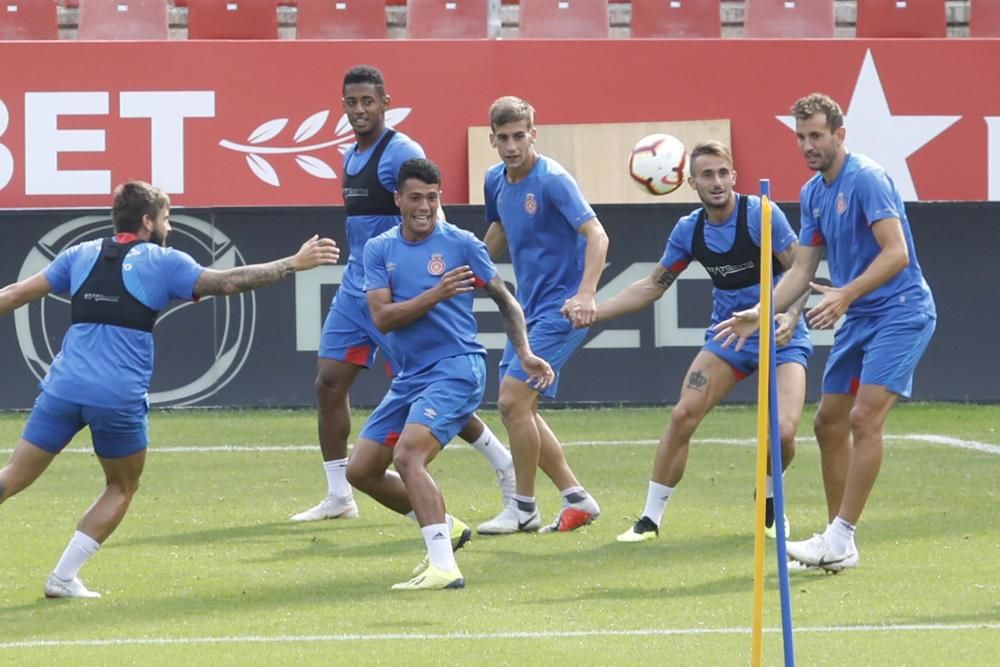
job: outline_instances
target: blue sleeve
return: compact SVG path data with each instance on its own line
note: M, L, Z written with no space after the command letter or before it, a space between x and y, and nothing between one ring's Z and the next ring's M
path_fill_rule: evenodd
M367 292L372 290L391 287L384 257L384 250L387 244L386 240L377 237L365 243L364 252L364 265L365 271L364 290Z
M802 188L800 195L800 222L799 243L804 246L815 247L825 245L825 240L813 217L812 208L810 201L810 193L807 185Z
M686 268L692 259L691 244L694 223L690 216L685 216L679 220L671 232L660 261L660 265L677 275Z
M866 221L869 226L875 222L888 218L902 218L897 206L893 186L886 172L876 169L863 169L858 172L855 182L855 193L859 200Z
M496 195L498 187L494 172L488 171L484 180L484 188L485 220L489 223L500 221L500 217L496 202Z
M782 210L772 202L771 207L772 214L771 218L772 228L772 253L776 255L790 247L797 238ZM760 248L760 243L762 216L762 202L758 201L757 207L752 213L748 213L748 227L753 242Z
M546 187L548 198L574 229L579 229L583 224L596 217L595 212L585 199L576 182L568 173L552 173L546 181Z
M470 233L464 233L467 246L467 251L468 263L475 276L474 282L476 287L480 287L493 279L497 272L497 270L490 257L485 243L480 240Z
M187 253L169 248L166 248L163 259L165 267L164 274L167 280L166 291L169 299L194 300L194 287L205 268L199 264Z
M60 252L52 262L43 271L43 272L52 289L53 293L58 294L70 292L71 286L71 269L74 258L79 251L80 245L74 245Z
M380 183L388 190L392 192L397 190L397 178L400 167L407 160L414 158L423 158L427 156L421 146L408 138L401 140L394 137L384 151L379 164L378 175Z

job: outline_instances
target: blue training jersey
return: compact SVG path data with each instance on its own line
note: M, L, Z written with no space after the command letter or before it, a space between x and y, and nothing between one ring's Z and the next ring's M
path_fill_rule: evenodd
M752 241L759 249L761 234L761 200L758 196L737 194L737 203L731 215L722 223L715 224L706 220L704 225L705 243L711 251L721 253L731 249L736 239L739 197L748 197L747 212L747 227ZM659 264L676 274L682 272L693 258L692 243L700 208L679 219L669 237ZM760 296L759 284L735 290L713 289L713 310L711 318L712 325L731 317L733 312L753 307L759 302ZM796 236L785 215L780 208L772 203L772 254L777 255L786 250L795 242ZM804 337L808 335L804 320L800 317L794 337ZM758 335L754 334L749 340L752 345L757 341ZM775 285L781 274L776 274L773 278Z
M485 244L470 233L440 220L434 231L423 240L412 243L402 237L400 225L371 240L364 248L365 291L389 287L394 303L412 299L438 284L443 273L467 264L475 274L475 286L480 287L495 277L496 269L489 257ZM437 304L422 317L408 325L388 333L389 343L399 362L398 377L403 378L413 375L445 358L471 353L485 356L485 348L476 340L477 326L473 311L473 292L466 292Z
M874 161L860 154L848 154L836 179L828 186L820 173L815 174L801 189L801 220L800 243L813 247L825 245L832 283L836 287L843 287L863 273L881 250L869 226L885 218L899 218L909 253L909 264L883 284L855 301L848 308L847 315L883 315L900 306L907 308L915 307L934 313L935 308L931 292L922 274L902 199L888 174Z
M354 296L364 296L364 246L368 241L400 223L401 219L398 215L366 216L348 216L345 221L349 252L347 264L339 289ZM408 159L425 157L425 153L420 145L403 133L397 132L389 141L383 153L378 166L378 180L390 193L398 189L396 181L400 166ZM379 143L377 139L373 145L363 151L358 151L357 143L344 154L344 172L355 176L364 169Z
M561 318L560 310L565 300L575 294L582 279L587 239L577 231L581 226L596 216L573 178L558 162L540 155L530 173L520 182L513 184L508 181L503 163L492 166L485 176L485 214L488 222L500 221L507 239L517 283L517 297L523 308L529 325L541 319Z
M97 407L129 406L146 398L153 368L154 350L152 333L108 324L78 323L70 326L64 337L61 348L41 384L43 391L62 400ZM187 253L149 243L140 243L129 250L122 266L122 276L126 290L139 301L153 310L159 311L172 299L192 300L194 286L204 269ZM44 272L53 292L75 294L89 275L101 253L102 238L74 245L60 252Z

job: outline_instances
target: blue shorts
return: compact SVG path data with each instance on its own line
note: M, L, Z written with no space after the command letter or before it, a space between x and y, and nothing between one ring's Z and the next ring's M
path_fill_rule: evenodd
M339 290L331 305L324 323L318 353L318 357L331 359L370 369L374 360L377 349L381 349L386 358L387 374L391 377L394 373L393 369L399 367L392 355L387 336L376 328L371 318L366 298L351 295Z
M90 427L94 450L101 458L120 458L134 454L145 449L148 444L148 405L144 400L131 407L109 408L87 406L54 397L44 392L39 394L23 431L22 438L46 451L55 454L59 453L85 425Z
M914 371L931 338L936 326L936 316L922 312L871 316L847 317L840 329L836 332L824 374L822 392L830 394L856 394L860 384L884 386L887 390L904 397L910 397Z
M529 344L533 353L549 363L555 374L554 381L540 394L547 398L556 398L561 368L566 364L573 353L583 342L589 329L574 329L569 321L561 317L557 319L549 319L538 321L528 327ZM507 375L527 383L529 375L521 368L520 360L508 340L499 367L500 382Z
M394 379L385 397L369 417L361 431L360 437L391 447L395 445L406 423L425 424L443 447L459 433L479 406L485 390L485 360L481 355L467 354L443 359L432 366L412 376Z
M718 341L714 341L715 332L710 329L706 331L705 343L702 348L720 358L732 367L738 381L754 373L758 369L759 355L759 344L756 338L749 342L739 351L735 351L732 346L723 348ZM796 333L786 345L778 346L775 351L775 361L777 367L787 363L797 363L808 369L808 359L814 349L807 333L802 333Z

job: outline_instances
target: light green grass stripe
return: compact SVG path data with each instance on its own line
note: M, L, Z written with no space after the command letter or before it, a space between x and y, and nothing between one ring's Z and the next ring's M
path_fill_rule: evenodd
M0 649L89 646L224 644L237 643L356 642L411 640L431 641L452 640L552 639L598 637L714 635L744 635L752 633L750 627L717 628L656 628L629 630L606 629L573 631L515 631L484 633L395 633L373 634L252 636L136 638L121 638L86 640L39 640L0 643ZM908 624L821 626L795 628L796 633L919 632L934 631L948 632L974 630L1000 631L1000 623L964 624ZM774 634L783 632L780 627L763 628L764 633Z
M247 445L183 446L151 447L157 453L186 453L315 451L319 445ZM886 434L885 441L914 441L976 451L1000 456L1000 446L973 440L967 440L939 434ZM629 445L642 446L655 445L660 441L653 439L637 439L633 440L585 440L562 442L562 446L625 446ZM692 444L700 445L711 444L715 445L752 446L756 445L756 439L744 438L705 438L692 440ZM65 448L66 453L76 453L91 454L93 450L89 447ZM459 448L472 449L462 443L453 443L449 448ZM815 442L815 438L801 437L797 439L804 442ZM0 449L0 453L11 453L13 449Z

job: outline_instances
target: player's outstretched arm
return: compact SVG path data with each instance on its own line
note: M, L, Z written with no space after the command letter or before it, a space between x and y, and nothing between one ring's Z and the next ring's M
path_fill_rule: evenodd
M607 320L638 311L661 298L666 291L675 281L678 275L658 263L650 275L633 283L606 302L600 304L597 308L595 323ZM579 310L573 310L568 313L568 317L576 329L586 326L579 316Z
M605 265L609 242L608 237L599 220L595 217L580 226L578 230L587 240L584 262L583 274L580 285L576 294L565 302L561 310L563 316L568 318L573 311L577 311L576 318L582 323L578 326L589 326L594 323L597 311L596 298L597 286Z
M540 391L545 388L554 380L554 372L546 361L532 353L528 340L526 325L522 308L507 288L500 275L496 275L483 287L497 305L508 337L521 362L522 367L529 375L529 384Z
M21 306L39 299L51 292L51 285L43 273L39 272L30 277L15 283L10 284L0 289L0 316L10 312Z
M502 225L499 221L495 221L490 224L484 237L484 242L487 247L489 255L492 259L496 259L502 256L508 249L508 244L505 232Z
M295 272L308 270L324 264L333 264L338 262L340 251L333 239L314 236L303 244L295 255L270 262L239 267L221 271L210 269L204 270L195 285L194 292L195 296L224 295L239 293L272 284Z
M378 330L384 333L407 326L427 313L438 303L474 289L475 275L469 266L463 265L443 274L438 284L415 297L405 301L393 302L391 289L387 287L367 290L367 298L373 322Z

